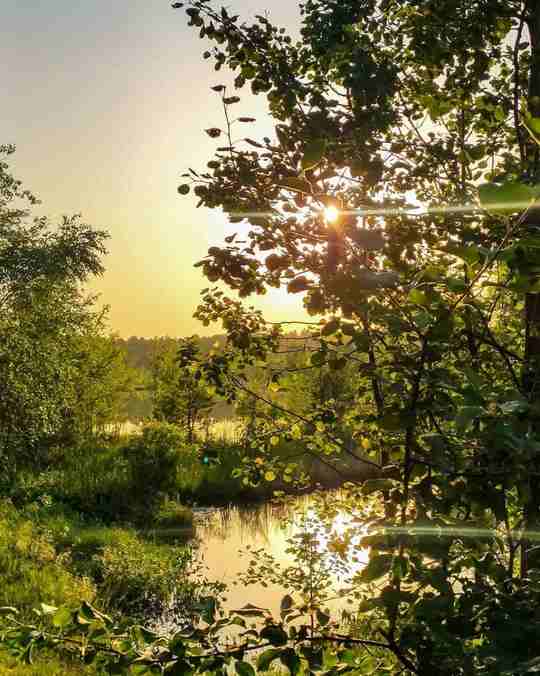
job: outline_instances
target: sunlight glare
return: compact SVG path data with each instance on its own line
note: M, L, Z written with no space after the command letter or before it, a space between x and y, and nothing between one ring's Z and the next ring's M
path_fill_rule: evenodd
M336 222L339 216L339 212L337 208L334 206L329 206L324 209L324 213L325 219L327 222L332 223Z

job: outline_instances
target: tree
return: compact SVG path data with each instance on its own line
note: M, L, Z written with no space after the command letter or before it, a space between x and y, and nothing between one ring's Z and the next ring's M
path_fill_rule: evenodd
M90 276L103 273L101 258L106 252L104 245L107 234L81 222L80 216L64 217L58 227L54 229L46 217L36 218L29 222L32 207L39 204L39 200L29 191L23 188L21 181L15 179L9 171L9 163L0 160L0 309L4 309L11 299L18 293L28 292L33 284L41 281L82 282ZM0 157L8 157L15 152L15 147L10 145L0 145Z
M531 0L409 0L307 0L301 5L302 29L299 43L261 15L250 25L206 0L184 2L190 22L213 45L204 56L235 72L235 88L265 95L276 125L274 138L232 140L251 119L232 115L241 98L217 83L226 125L206 130L220 145L205 171L190 170L178 192L188 194L193 183L199 206L224 209L231 223L245 222L248 232L241 241L232 232L223 247L212 247L200 265L211 283L221 281L243 298L277 286L302 295L307 311L319 318L312 331L319 344L311 359L316 368L325 363L338 370L351 362L356 368L358 405L349 417L375 457L381 454L380 479L364 485L363 492L383 499L370 513L371 561L358 580L365 592L364 612L373 617L402 668L416 674L526 673L538 636L533 578L540 566L539 554L529 538L540 526L540 440L537 387L540 378L538 209L540 157L540 6ZM229 336L228 358L208 360L199 367L229 397L246 388L245 369L269 356L279 341L279 329L215 289L205 291L197 316L207 323L221 318ZM281 431L296 421L309 447L330 460L340 449L331 410L306 414L281 409ZM481 529L487 537L467 539L471 528ZM501 631L501 612L510 620Z
M73 368L76 374L72 389L72 404L64 410L64 423L62 433L64 442L78 443L92 438L97 434L102 434L111 426L126 422L128 418L128 405L131 399L135 397L140 378L135 370L127 366L125 353L117 343L115 336L105 336L101 316L97 316L82 335L74 337L73 344L71 348Z
M188 443L193 443L198 423L210 410L214 402L213 396L209 392L209 386L203 381L197 378L193 368L189 362L198 354L196 338L182 340L163 347L161 351L157 353L153 365L153 417L159 420L180 425L186 431Z
M30 220L32 207L39 201L10 174L8 162L1 161L0 167L0 457L11 474L19 463L42 461L48 442L62 429L63 413L72 403L73 386L78 376L74 360L74 345L95 321L92 299L85 298L79 288L89 275L102 273L100 258L104 252L105 234L82 223L78 217L65 218L56 229L44 217ZM12 146L0 146L0 155L8 156L15 150Z

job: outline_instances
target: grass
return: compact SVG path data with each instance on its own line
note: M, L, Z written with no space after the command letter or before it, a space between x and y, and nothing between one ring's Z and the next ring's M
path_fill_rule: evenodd
M245 431L245 423L239 419L228 419L215 420L211 419L200 425L197 432L198 440L203 443L210 441L228 445L237 445L243 442Z
M195 594L196 590L188 579L191 556L190 548L176 544L158 545L133 528L126 526L110 526L86 521L68 510L62 511L62 505L33 503L18 511L8 500L0 503L0 606L14 606L28 613L41 602L56 605L77 606L81 600L95 601L102 609L140 618L157 614L168 605L173 595L184 598L188 592ZM167 502L165 515L188 524L192 512Z
M58 605L62 604L76 606L82 599L93 601L96 596L96 588L92 580L85 576L78 576L69 570L66 559L58 555L51 535L30 520L21 516L9 502L0 503L0 577L2 581L0 588L0 606L16 606L28 615L38 603L43 602Z
M29 665L18 662L7 654L0 652L0 676L92 676L98 673L92 666L85 666L77 662L72 661L62 660L56 655L52 654L42 654L33 664Z
M165 499L155 512L152 524L152 529L193 529L193 512L190 508L170 499Z
M133 527L104 525L80 516L64 505L48 499L23 505L18 510L9 499L0 501L0 606L15 606L23 619L33 619L33 611L40 603L77 608L83 599L94 603L98 608L116 617L145 623L157 618L165 612L185 617L207 590L190 578L192 562L191 548L176 544L158 544ZM0 674L13 674L23 676L57 676L98 673L91 668L85 668L60 656L42 658L34 665L19 664L5 652L0 652ZM191 511L169 502L162 506L162 517L185 524L190 521Z

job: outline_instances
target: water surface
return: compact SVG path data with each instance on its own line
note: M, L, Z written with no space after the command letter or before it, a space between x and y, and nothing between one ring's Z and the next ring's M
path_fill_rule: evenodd
M295 564L294 552L287 552L290 546L289 539L306 529L302 519L307 517L312 525L317 522L313 507L313 498L303 497L284 504L266 503L252 507L230 507L222 509L202 510L196 514L196 535L199 542L199 555L206 568L206 575L209 580L223 582L227 587L225 606L228 610L242 607L247 603L269 609L273 614L278 614L281 598L290 590L285 586L257 584L246 586L238 578L247 571L251 556L250 551L262 548L284 567ZM367 562L368 552L356 547L354 554L357 561L348 561L347 568L351 574ZM345 530L348 517L338 511L333 520L332 526L337 532ZM336 592L344 583L344 575L334 574ZM321 552L325 549L324 538L319 538L318 545ZM333 602L329 606L345 604Z

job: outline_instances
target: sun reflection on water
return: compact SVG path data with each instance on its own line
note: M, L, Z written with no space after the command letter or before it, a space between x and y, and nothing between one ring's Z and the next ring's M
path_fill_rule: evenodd
M268 553L282 569L295 565L295 552L291 550L291 543L308 526L316 534L317 550L322 556L329 552L336 557L341 550L344 554L341 574L331 571L336 590L367 563L368 550L360 547L359 540L366 533L351 516L338 510L328 521L320 518L311 498L299 498L292 504L267 504L247 509L232 507L199 514L197 533L200 543L200 555L207 569L207 579L221 581L227 585L226 604L227 609L239 608L247 603L267 608L273 613L277 613L281 599L288 590L284 587L269 583L265 586L259 584L243 585L239 580L247 571L252 551L262 549ZM329 605L345 607L345 599Z

